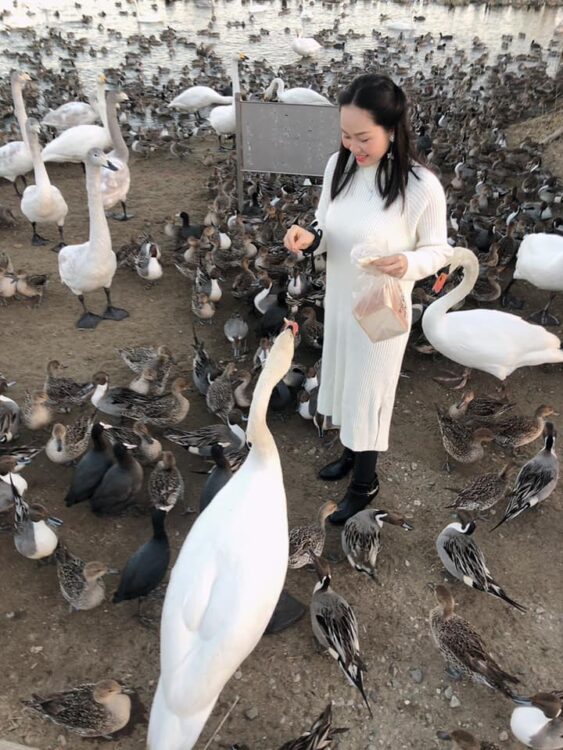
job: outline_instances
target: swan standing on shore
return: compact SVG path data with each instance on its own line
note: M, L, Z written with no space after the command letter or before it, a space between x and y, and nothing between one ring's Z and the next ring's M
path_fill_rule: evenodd
M528 316L530 320L545 326L558 326L560 321L548 311L557 293L563 292L563 238L554 234L534 233L525 236L518 249L516 266L514 273L514 280L522 279L542 290L550 291L551 294L547 304L543 309ZM508 293L506 288L504 294Z
M100 107L103 106L103 99L105 95L105 86L106 80L105 75L101 74L97 80L97 106L81 101L71 101L61 105L57 109L49 111L42 120L41 123L61 131L80 125L87 125L95 123L99 116Z
M103 170L101 177L101 185L103 204L106 211L120 202L123 211L121 215L112 214L111 218L121 221L127 221L135 215L127 213L126 200L130 185L130 171L128 166L129 152L118 123L116 107L118 102L128 101L128 96L123 92L109 91L107 95L106 103L107 119L111 139L115 148L109 153L108 158L117 170Z
M271 101L275 96L279 102L287 104L302 104L325 105L331 105L331 102L324 96L311 89L300 87L291 88L286 90L284 82L280 77L275 77L271 82L265 91L263 97L265 101Z
M187 88L183 91L168 104L169 108L176 109L182 112L189 113L194 113L198 122L203 121L198 111L213 105L227 105L233 102L233 96L223 96L210 87L198 85Z
M251 447L245 462L195 522L179 554L168 585L161 621L161 673L151 712L148 735L148 750L192 750L226 682L257 645L275 609L285 578L288 560L288 530L285 492L279 454L273 437L266 424L266 413L273 388L284 376L290 367L294 351L295 323L277 337L255 387L248 421L247 438Z
M423 332L431 345L443 355L467 368L474 368L491 374L503 381L516 369L526 366L563 362L563 351L559 338L540 326L531 324L512 314L490 309L478 309L449 312L451 308L463 301L476 283L479 273L479 263L474 253L467 248L455 247L449 273L463 266L464 274L462 282L443 297L436 300L428 307L422 319ZM440 291L447 277L444 273L435 286L435 291Z
M43 148L42 155L44 162L84 162L89 151L94 148L104 150L113 147L108 127L105 98L103 96L99 103L100 117L104 126L89 124L78 125L65 130Z
M118 264L113 250L111 238L103 207L100 183L101 179L100 171L102 167L112 170L116 169L101 149L91 149L87 155L85 163L90 228L88 241L79 245L68 245L59 252L59 272L61 280L77 296L84 310L83 314L76 324L78 328L93 329L104 319L121 320L128 317L128 311L111 306L110 287ZM103 288L107 299L107 308L102 316L89 312L85 305L84 294Z
M31 118L26 121L25 129L32 158L36 184L25 188L21 202L21 211L31 224L33 229L32 246L46 245L49 241L37 234L36 223L56 223L59 231L60 243L54 249L60 249L65 245L64 236L64 223L68 211L68 207L59 189L50 183L49 177L44 163L41 156L41 149L39 141L40 123L36 120Z
M21 73L14 70L11 75L11 88L15 115L22 135L23 140L9 142L0 148L0 176L12 182L18 195L22 195L17 185L17 181L21 176L25 187L27 182L24 176L33 169L33 163L25 129L27 118L22 90L26 82L32 80L27 73Z

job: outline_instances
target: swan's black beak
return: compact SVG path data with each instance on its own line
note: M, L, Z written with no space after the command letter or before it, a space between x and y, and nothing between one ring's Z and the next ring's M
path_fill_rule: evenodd
M118 167L108 160L106 164L104 165L105 167L106 168L112 171L118 171Z

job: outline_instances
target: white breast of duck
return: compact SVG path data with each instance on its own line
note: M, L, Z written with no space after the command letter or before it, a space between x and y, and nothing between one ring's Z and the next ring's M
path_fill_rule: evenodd
M95 408L99 408L100 403L107 391L109 386L109 382L105 381L107 382L101 383L102 382L97 383L94 391L91 396L91 402Z
M8 473L4 475L0 474L0 480L11 486L12 484L20 495L23 496L26 491L27 491L28 485L27 481L20 475L16 473Z
M510 723L511 730L515 737L526 746L540 750L558 750L563 747L563 736L556 740L554 737L554 744L543 744L539 736L544 728L550 723L550 719L546 717L542 710L534 706L519 706L512 712ZM537 739L536 743L533 739Z
M41 559L49 556L53 554L58 544L58 538L54 531L49 526L46 521L43 520L32 523L34 543L35 543L35 554L29 555L30 559Z
M210 290L209 297L210 301L215 303L221 300L222 295L222 291L220 287L218 279L211 277L210 282Z

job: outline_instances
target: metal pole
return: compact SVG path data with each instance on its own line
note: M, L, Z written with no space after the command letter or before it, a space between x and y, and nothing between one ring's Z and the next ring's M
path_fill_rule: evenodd
M232 74L232 87L234 99L236 126L235 135L236 157L236 177L237 189L238 209L241 214L244 206L244 192L242 166L243 160L242 135L241 108L241 103L240 84L238 70L238 63L234 60Z

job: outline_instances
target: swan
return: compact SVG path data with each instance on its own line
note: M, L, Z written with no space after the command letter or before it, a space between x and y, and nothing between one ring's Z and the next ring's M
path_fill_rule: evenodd
M303 37L300 33L292 40L291 47L296 53L302 57L311 57L317 55L322 49L322 45L313 38L311 37Z
M547 305L541 310L529 316L529 319L542 325L559 326L559 320L549 313L549 308L557 292L563 292L563 237L553 234L537 233L526 235L523 239L518 250L514 278L525 280L540 289L552 292Z
M65 103L54 110L50 110L44 117L41 122L44 125L50 126L62 131L75 126L93 124L99 117L98 113L105 94L105 87L106 79L105 75L99 74L97 81L97 108L84 101L73 101Z
M137 22L140 24L151 24L164 23L164 20L159 9L157 12L152 15L148 16L144 16L139 14L139 5L138 0L134 0L134 3L136 11Z
M101 175L101 189L104 209L108 210L120 202L123 211L122 215L111 214L113 218L120 221L127 221L135 215L127 213L126 200L130 185L129 154L127 146L124 140L118 123L116 107L118 102L128 101L128 96L123 92L112 91L107 93L106 107L109 131L114 148L107 156L117 170L104 170Z
M479 369L503 380L519 367L551 363L563 362L563 351L558 337L539 326L531 324L514 315L495 310L480 309L449 312L450 309L462 301L475 285L479 274L479 263L474 253L467 248L457 247L453 249L450 273L460 267L464 269L463 281L446 295L433 302L427 309L422 319L423 332L431 345L442 354L467 368ZM440 291L447 277L444 273L435 285L435 291Z
M296 324L291 323L276 339L256 385L248 419L247 438L251 446L245 462L195 522L179 554L168 585L161 621L161 672L151 712L148 734L148 750L189 750L193 748L225 684L258 643L276 606L284 582L288 560L288 529L285 492L279 455L274 439L266 424L266 414L272 390L289 370L293 355Z
M100 117L104 126L89 124L77 125L64 131L44 147L42 152L43 162L84 162L89 151L93 148L104 150L113 147L108 126L105 98L103 96L99 102Z
M10 142L0 148L0 176L14 183L17 195L22 196L17 186L17 178L22 177L25 186L27 184L24 175L33 169L33 163L27 140L27 136L25 132L25 125L27 118L22 90L26 82L32 80L27 73L21 73L14 70L11 75L11 88L15 114L23 140Z
M220 150L225 150L222 144L222 136L228 136L233 135L236 131L236 114L235 103L229 105L217 106L209 113L209 122L217 134L220 146Z
M102 167L112 170L116 169L101 149L91 149L86 156L85 166L90 228L88 241L79 245L68 245L59 252L58 262L61 281L77 296L85 312L76 324L78 328L94 329L102 319L121 320L129 316L127 311L111 306L110 288L117 264L116 257L112 249L112 243L108 225L104 212L100 187L101 179L100 171ZM87 311L83 294L103 288L107 299L107 307L102 317Z
M49 177L44 163L41 156L41 149L39 141L40 124L37 120L30 118L25 125L27 140L32 157L36 184L25 188L21 201L21 211L31 224L33 230L32 245L42 245L47 244L47 240L37 234L36 223L56 223L59 229L60 243L55 249L61 249L64 245L64 223L68 211L68 207L59 189L50 183Z
M230 104L234 101L232 96L223 96L210 87L197 85L188 88L183 91L168 104L169 108L176 109L188 113L195 113L198 120L202 120L199 114L199 110L217 104Z
M264 100L269 101L276 95L278 101L288 104L302 104L325 105L331 105L331 102L324 96L310 89L302 87L291 88L286 90L282 78L276 77L272 81L264 93Z
M410 23L411 22L396 20L398 21L392 21L387 23L386 26L387 29L390 30L402 32L411 32L415 30L414 24Z

